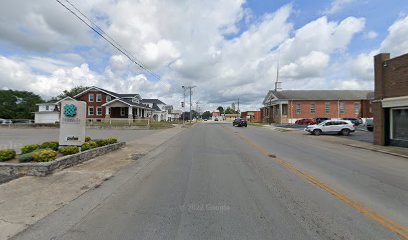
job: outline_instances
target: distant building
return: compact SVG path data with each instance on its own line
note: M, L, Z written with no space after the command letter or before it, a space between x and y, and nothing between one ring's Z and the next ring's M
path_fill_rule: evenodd
M246 112L241 112L241 116L240 117L245 119L249 122L262 122L262 112L260 111L244 111Z
M294 123L297 119L308 118L324 117L333 118L355 117L364 118L370 118L373 116L371 103L374 97L373 91L347 90L285 90L283 91L269 91L263 102L264 107L261 109L263 118L263 122L272 123Z
M71 97L67 97L65 98L55 102L42 103L36 104L38 106L38 110L35 114L34 122L37 123L54 123L59 122L60 118L60 105L61 101L66 100L75 100Z
M390 145L404 147L408 147L408 54L407 54L391 59L389 53L382 53L374 57L375 79L375 98L373 106L374 108L374 144L381 145Z

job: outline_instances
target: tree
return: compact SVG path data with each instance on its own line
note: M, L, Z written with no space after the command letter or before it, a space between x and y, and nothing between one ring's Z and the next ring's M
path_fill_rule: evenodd
M236 108L234 101L231 105L231 107L235 112Z
M83 86L77 86L69 90L65 90L60 94L56 97L51 100L60 100L67 97L73 97L78 94L86 90L91 87Z
M11 119L33 119L34 114L33 113L37 111L37 106L35 104L45 102L40 96L28 91L3 90L0 90L0 118Z
M221 106L220 106L216 109L220 111L220 114L224 114L224 108Z
M236 113L235 110L234 110L230 107L228 106L226 110L225 109L225 114L235 114Z
M208 119L211 118L212 115L210 111L206 111L202 114L202 118L204 119Z

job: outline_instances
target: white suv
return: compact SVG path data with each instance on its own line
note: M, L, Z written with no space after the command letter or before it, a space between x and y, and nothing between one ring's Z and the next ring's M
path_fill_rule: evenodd
M308 126L304 129L305 131L317 136L321 134L340 134L340 133L346 136L348 136L350 133L356 131L352 122L347 120L326 120L319 124L314 125L310 125Z

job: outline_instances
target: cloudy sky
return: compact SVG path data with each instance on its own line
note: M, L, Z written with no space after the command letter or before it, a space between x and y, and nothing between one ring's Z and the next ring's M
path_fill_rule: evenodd
M311 1L299 0L286 1L280 0L124 0L69 0L79 9L149 69L160 75L158 78L139 68L78 20L55 0L3 0L0 10L0 89L30 90L46 98L57 95L63 90L80 85L95 86L122 93L140 93L144 98L157 97L178 108L182 99L181 85L195 85L193 101L200 101L203 109L210 109L220 105L226 106L240 98L241 110L258 109L267 91L273 88L278 62L283 89L373 89L373 56L380 52L390 52L392 57L408 53L408 2L404 0L315 0ZM63 4L69 4L64 0L60 0Z

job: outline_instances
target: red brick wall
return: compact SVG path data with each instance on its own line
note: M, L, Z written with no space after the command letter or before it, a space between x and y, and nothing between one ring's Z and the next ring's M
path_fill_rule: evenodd
M106 112L105 107L102 107L102 115L97 115L97 107L100 107L107 102L106 100L106 96L110 96L100 91L90 91L76 98L77 100L81 101L85 101L87 104L87 118L105 118L106 114ZM94 115L88 115L88 107L92 107L93 106L94 108ZM98 94L102 94L102 101L100 102L96 102L96 95ZM89 95L93 95L92 94L94 95L94 100L93 102L89 102ZM112 99L114 99L113 96Z
M385 98L408 96L408 54L407 54L391 59L389 53L383 53L375 56L374 59L375 83L375 93L374 114L374 144L381 145L386 145L389 138L387 132L386 132L390 127L386 116L388 111L382 107L381 100Z
M368 117L363 115L361 111L371 104L367 100L363 101L357 100L352 100L340 101L340 103L343 102L345 107L345 114L339 113L339 101L335 100L322 101L298 100L289 101L288 114L288 118L309 118L324 117L333 118L356 117ZM354 114L354 103L358 103L360 106L360 110L359 114ZM325 108L326 102L330 102L330 113L326 113ZM296 113L296 105L300 103L301 109L301 113L299 114ZM311 103L315 103L315 113L311 113L310 109Z

